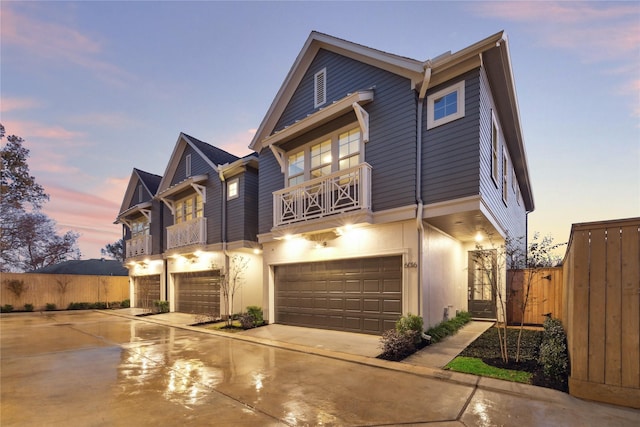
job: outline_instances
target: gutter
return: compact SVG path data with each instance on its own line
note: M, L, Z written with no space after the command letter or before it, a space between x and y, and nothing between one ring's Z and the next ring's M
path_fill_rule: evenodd
M423 253L424 225L422 221L424 204L421 196L422 158L422 123L423 107L426 94L431 78L432 69L430 60L425 62L424 70L423 81L419 91L417 109L417 133L416 156L416 224L418 232L418 254L417 263L419 267L417 273L418 277L417 280L418 284L417 291L419 308L418 309L420 314L424 316L423 310L422 289L422 271L423 265L422 261Z

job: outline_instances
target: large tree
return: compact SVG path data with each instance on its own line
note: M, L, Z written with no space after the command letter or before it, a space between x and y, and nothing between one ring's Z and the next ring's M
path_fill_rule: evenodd
M76 244L79 235L71 230L60 236L56 229L55 221L39 211L49 197L30 173L28 162L29 150L23 146L24 139L14 135L6 137L7 143L0 148L1 169L0 180L0 271L18 271L31 270L53 264L71 258L79 258L80 254ZM5 138L5 127L0 123L0 140Z

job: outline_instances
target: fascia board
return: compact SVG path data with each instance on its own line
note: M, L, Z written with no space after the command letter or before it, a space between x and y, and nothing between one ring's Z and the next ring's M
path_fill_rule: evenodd
M273 130L275 124L284 110L309 66L317 54L318 50L322 48L405 77L411 80L413 87L421 81L424 68L423 63L419 61L394 55L317 32L312 32L295 61L250 144L249 148L258 152L263 148L262 142Z
M218 169L217 165L212 162L186 135L183 135L184 140L188 143L205 162L213 169L216 174L218 173Z
M257 156L252 155L247 157L242 158L234 162L221 165L218 166L219 171L227 178L238 174L246 170L246 167L252 167L258 170L259 160Z
M156 193L154 196L156 196L169 187L174 174L176 169L180 158L186 146L186 138L183 133L180 133L177 140L164 173L161 180Z
M119 212L118 217L120 217L122 213L129 209L129 205L131 201L136 188L137 188L137 183L140 179L138 175L134 170L131 174L128 184Z

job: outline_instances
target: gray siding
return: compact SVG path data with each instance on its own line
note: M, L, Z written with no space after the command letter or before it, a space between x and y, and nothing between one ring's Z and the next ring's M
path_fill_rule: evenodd
M258 190L258 233L269 233L273 225L273 198L272 193L282 188L284 184L284 176L277 161L269 148L265 148L259 154L260 160Z
M492 112L494 105L489 86L483 71L479 80L480 96L480 195L505 231L513 238L526 237L526 213L523 201L517 199L517 193L513 190L512 183L513 176L511 172L512 164L509 156L507 173L508 179L507 186L508 191L507 202L503 202L502 189L502 174L503 170L502 157L503 153L507 148L498 116L498 126L500 130L499 166L498 181L494 181L491 175L491 144Z
M426 99L423 111L423 140L422 197L425 204L460 198L479 194L479 150L478 146L480 105L479 101L480 85L479 70L474 70L462 76L440 85L432 88L427 92L427 96L462 80L465 80L465 116L449 123L427 130L426 122L427 114L433 114L426 107Z
M258 171L252 168L249 168L243 173L228 179L239 178L239 197L231 200L227 201L227 240L230 242L244 240L253 241L257 241L258 215Z
M163 244L163 226L164 228L163 219L163 212L165 208L164 203L154 200L152 203L151 213L150 234L152 237L152 254L159 254L163 253L164 249Z
M374 211L415 204L416 96L408 79L337 54L320 50L308 70L277 123L275 129L279 130L317 111L313 107L313 79L316 72L327 67L327 102L324 107L356 91L374 88L374 101L364 106L370 115L370 140L364 147L364 161L372 165L372 206ZM259 233L268 232L272 226L272 192L284 187L284 176L269 149L260 152ZM355 121L355 114L351 112L286 144L283 148L288 150L305 143L344 124Z

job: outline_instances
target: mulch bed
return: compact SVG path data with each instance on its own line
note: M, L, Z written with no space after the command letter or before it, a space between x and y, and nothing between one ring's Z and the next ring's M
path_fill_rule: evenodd
M533 374L531 382L534 385L568 392L567 378L546 378L541 367L537 362L543 334L542 330L533 330L527 329L523 330L519 363L515 361L515 351L519 329L509 328L507 334L507 338L509 353L509 362L504 363L500 355L500 348L497 328L493 327L489 329L479 337L463 351L458 355L469 357L481 358L486 364L500 368L529 372Z

